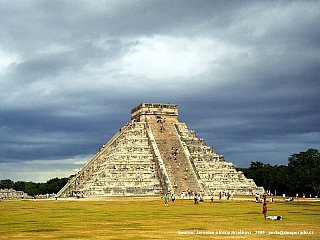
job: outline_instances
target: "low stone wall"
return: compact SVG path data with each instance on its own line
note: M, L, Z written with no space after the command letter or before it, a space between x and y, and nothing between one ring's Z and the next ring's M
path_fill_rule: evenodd
M0 195L1 199L22 199L30 197L27 195L29 194L27 194L22 191L17 191L13 189L0 189Z

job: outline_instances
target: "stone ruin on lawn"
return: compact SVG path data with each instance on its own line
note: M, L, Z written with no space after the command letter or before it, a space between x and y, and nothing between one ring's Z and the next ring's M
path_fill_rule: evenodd
M71 196L77 192L83 192L85 196L129 196L158 195L172 190L178 197L184 191L191 190L195 192L201 192L206 195L217 194L222 191L239 194L263 193L265 189L256 186L255 182L251 179L247 179L241 171L237 171L231 162L226 162L223 155L217 154L213 148L206 145L204 140L197 137L195 131L188 129L186 124L178 122L178 106L174 104L165 104L144 103L131 110L131 122L122 127L109 142L105 144L83 168L59 191L58 196L63 197Z

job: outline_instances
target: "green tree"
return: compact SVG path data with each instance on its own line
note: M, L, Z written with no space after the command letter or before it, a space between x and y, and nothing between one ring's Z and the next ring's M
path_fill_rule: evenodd
M289 174L288 167L284 165L280 165L280 166L275 165L274 167L273 165L273 179L272 183L271 188L270 190L273 192L277 191L277 195L280 195L284 193L287 194L292 191L288 188L289 184Z
M9 179L4 179L6 180L0 180L0 189L9 189L14 187L14 183L13 181Z
M263 186L265 189L264 183L265 185L264 172L264 165L263 163L259 161L255 162L252 161L250 165L249 172L250 176L251 174L250 178L254 179L254 180L258 187L259 186Z
M25 185L25 191L28 195L33 196L37 195L39 193L38 184L33 182L26 182Z
M59 192L62 187L67 183L68 179L68 178L54 178L46 182L47 191L50 193L55 193Z
M317 198L319 196L320 188L320 184L316 185L313 185L313 189L316 194Z
M18 191L25 191L25 184L27 184L23 181L16 181L18 182L14 182L13 189L17 190Z
M262 186L266 190L270 190L274 194L276 190L278 194L285 193L289 193L288 185L289 179L288 169L286 165L276 166L278 165L273 166L269 164L265 164L259 161L255 162L251 162L250 167L248 168L242 168L236 169L242 171L247 178L252 178L258 186Z
M314 192L318 196L319 192L320 178L320 154L318 150L310 148L306 152L302 152L295 154L291 155L288 160L288 166L290 174L290 180L289 185L292 190L298 193L300 192L306 193L310 193Z

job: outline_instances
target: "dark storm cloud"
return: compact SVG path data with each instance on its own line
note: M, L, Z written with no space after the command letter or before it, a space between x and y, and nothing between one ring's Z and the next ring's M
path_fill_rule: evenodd
M52 2L36 1L15 2L3 0L0 4L0 134L0 179L27 180L44 181L51 177L62 177L72 173L79 168L130 119L130 110L143 102L175 103L179 105L179 120L184 122L218 152L238 166L246 167L253 161L261 161L273 164L286 164L289 154L306 150L308 147L319 148L320 131L319 94L319 18L317 1L141 1L137 2L129 1L61 1ZM25 169L17 172L19 164Z

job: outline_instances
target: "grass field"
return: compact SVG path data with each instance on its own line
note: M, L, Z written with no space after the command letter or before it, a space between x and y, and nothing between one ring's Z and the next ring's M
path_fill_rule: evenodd
M278 202L268 204L268 215L283 215L283 221L265 221L261 209L261 205L250 201L228 200L215 200L212 205L208 200L195 206L191 200L177 200L174 207L171 202L168 207L164 207L164 202L158 198L108 198L97 200L35 200L6 200L0 203L0 239L82 239L191 239L213 239L307 239L320 239L320 202L296 202L288 203Z

